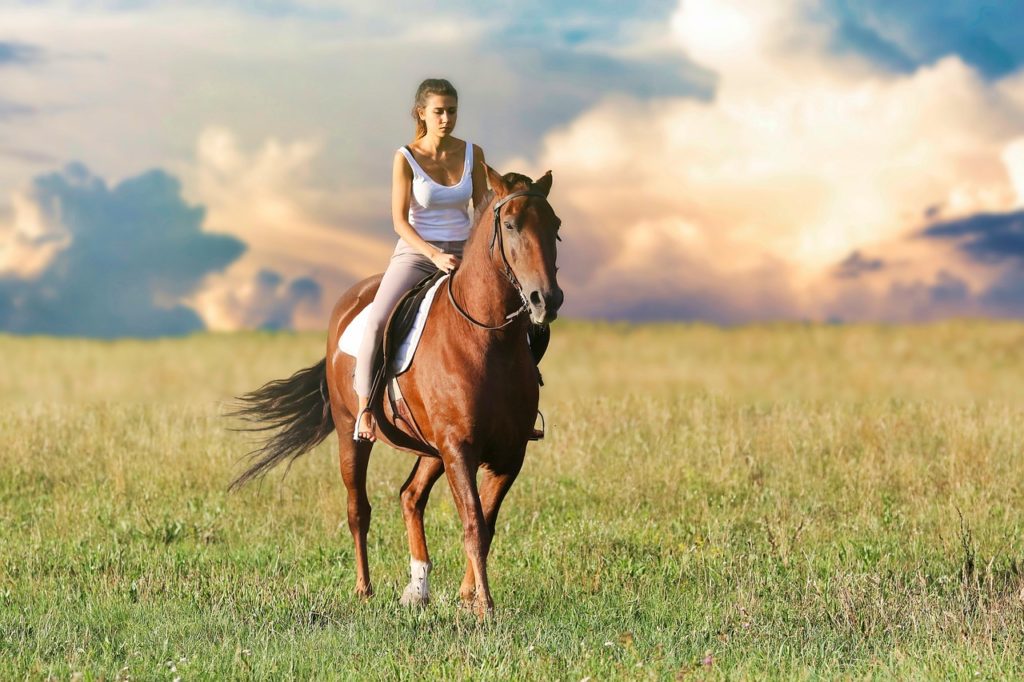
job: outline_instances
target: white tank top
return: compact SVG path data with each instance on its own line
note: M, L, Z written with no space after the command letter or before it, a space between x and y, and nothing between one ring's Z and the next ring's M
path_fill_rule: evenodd
M409 149L405 147L398 149L408 160L413 173L412 190L408 218L409 222L423 239L429 241L461 241L467 239L471 228L471 220L468 213L468 204L472 196L473 145L467 141L463 173L459 182L453 186L442 185L433 180L422 169Z

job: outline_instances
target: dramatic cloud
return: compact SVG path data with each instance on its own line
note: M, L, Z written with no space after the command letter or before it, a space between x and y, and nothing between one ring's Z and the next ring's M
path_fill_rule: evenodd
M943 217L1006 209L1018 200L1020 146L1024 137L1024 76L991 80L952 56L905 74L878 70L869 59L831 49L834 26L817 20L803 2L759 3L752 0L685 0L672 21L681 49L718 76L712 101L671 98L647 102L611 96L547 139L537 162L520 161L534 172L555 168L554 199L565 217L567 313L635 317L676 310L685 316L731 319L740 301L739 317L776 317L921 319L967 290L979 292L994 275L940 243L912 243L927 206ZM848 274L870 271L871 277L835 277L837 267ZM873 256L855 254L886 253L886 268ZM609 306L625 296L633 301L627 306ZM674 266L658 256L675 253Z
M409 139L412 127L408 112L415 87L423 77L441 75L452 79L461 90L463 110L458 133L481 144L493 161L536 149L544 132L567 123L612 91L635 96L710 96L714 78L669 43L664 27L672 2L612 3L521 3L497 7L462 1L432 8L425 18L422 3L290 2L111 2L44 2L0 7L0 25L14 41L41 46L48 54L75 54L78 59L48 59L5 81L2 96L47 116L9 118L12 126L0 132L0 141L50 156L85 159L108 177L124 177L143 167L169 167L191 188L193 179L186 174L195 138L212 125L224 125L249 146L269 138L317 139L323 147L309 181L324 191L339 185L367 191L355 208L364 212L390 180L391 152ZM0 187L22 185L29 171L12 159L0 165ZM371 232L380 222L353 224L348 228Z
M376 209L360 206L357 193L342 187L332 193L317 189L316 183L310 182L314 161L322 147L316 140L303 140L287 143L270 139L252 153L242 149L231 132L222 128L210 128L199 139L197 154L197 200L209 208L206 225L211 230L233 234L248 245L248 253L222 274L210 278L205 288L194 297L193 303L211 329L238 329L266 317L266 305L258 300L267 290L270 281L260 273L267 270L292 279L313 277L328 295L323 299L304 295L296 322L299 327L323 328L336 298L352 283L384 269L397 237L384 217L388 199L381 193ZM350 226L374 220L372 211L378 213L379 236L369 236Z
M1011 259L1024 263L1024 210L1005 213L984 213L957 220L935 224L924 230L923 236L933 238L957 240L962 250L973 258L986 262L996 263Z
M241 283L226 291L222 297L210 302L206 314L214 318L221 327L237 329L286 329L311 325L302 318L314 317L314 328L322 328L326 323L326 317L320 314L321 286L314 280L307 277L295 279L286 284L280 274L269 270L260 270L251 281Z
M984 213L931 225L920 233L927 239L950 241L969 258L988 267L995 274L976 294L978 307L987 314L1001 316L1021 316L1024 312L1024 210L1001 213ZM955 293L962 295L958 288Z
M201 229L204 211L183 202L178 181L158 169L123 181L112 188L81 164L70 164L65 170L36 178L28 194L16 200L14 222L0 233L0 329L9 332L67 334L109 337L179 334L204 328L197 313L180 301L194 291L207 274L220 270L239 257L245 246L234 237L206 233Z
M409 104L415 84L424 76L449 76L462 92L459 135L481 144L496 168L536 173L554 169L553 202L565 222L560 260L567 314L639 319L698 318L726 322L780 318L923 320L942 315L1019 314L1018 226L1008 220L1024 208L1024 27L1019 3L811 0L646 0L637 3L524 1L495 7L459 0L424 13L416 0L377 5L338 0L203 3L198 0L55 1L1 6L0 187L21 187L44 166L79 157L116 185L145 168L161 167L182 182L181 205L203 206L202 234L225 233L248 245L245 253L204 271L185 293L146 298L193 314L191 324L220 329L284 324L321 328L335 297L353 282L384 267L395 239L390 222L391 152L410 137ZM75 242L33 190L0 207L0 222L10 225L0 264L11 282L43 281ZM0 319L15 320L14 298L2 299Z

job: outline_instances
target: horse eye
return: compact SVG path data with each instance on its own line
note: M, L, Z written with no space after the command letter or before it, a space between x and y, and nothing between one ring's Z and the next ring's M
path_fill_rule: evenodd
M513 225L511 221L505 221L504 225L506 229L511 231L513 229Z

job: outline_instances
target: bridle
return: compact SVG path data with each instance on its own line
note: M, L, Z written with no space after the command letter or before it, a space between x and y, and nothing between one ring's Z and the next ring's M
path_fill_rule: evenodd
M505 316L505 322L495 326L487 325L476 320L455 301L452 289L452 281L454 277L454 272L449 275L447 288L449 300L462 317L474 325L486 330L499 330L508 326L523 313L529 310L529 302L506 256L500 218L500 209L511 200L521 197L537 197L546 200L547 196L537 191L527 190L520 190L509 194L496 203L493 208L493 224L494 228L489 249L489 253L493 254L494 247L497 242L503 263L505 275L520 297L522 304L518 309Z

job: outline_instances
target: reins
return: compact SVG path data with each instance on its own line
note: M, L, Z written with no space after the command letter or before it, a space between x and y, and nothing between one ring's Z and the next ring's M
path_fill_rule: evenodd
M493 208L494 222L494 228L488 253L493 253L495 242L497 241L504 267L506 277L513 286L521 299L522 305L516 310L505 316L505 322L494 326L487 325L476 320L457 303L453 295L452 284L454 277L454 272L448 276L447 291L449 300L462 317L474 325L485 330L495 331L505 328L523 313L529 309L529 302L506 256L500 222L500 208L511 200L519 197L530 196L546 199L545 195L535 191L527 190L522 190L511 193L496 203Z

